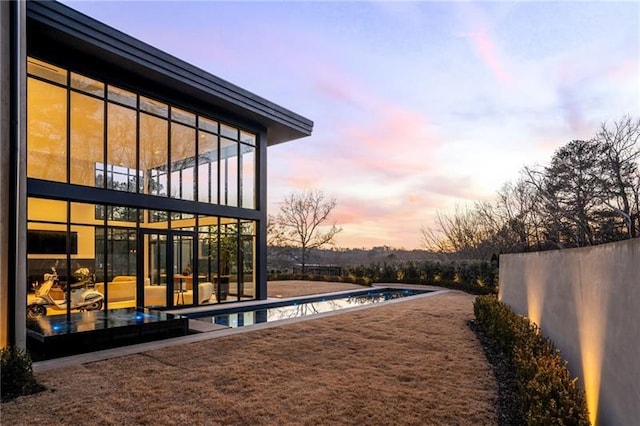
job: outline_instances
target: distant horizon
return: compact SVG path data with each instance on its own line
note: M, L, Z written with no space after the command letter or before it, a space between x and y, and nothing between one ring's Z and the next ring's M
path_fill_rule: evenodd
M361 249L385 246L421 251L421 228L432 225L434 216L477 201L493 200L501 186L516 179L523 166L549 162L554 151L574 139L590 139L604 122L612 123L626 115L640 118L640 4L636 2L350 2L86 1L62 1L70 7L314 121L314 132L310 137L268 148L268 214L278 214L280 203L291 191L318 189L338 201L330 220L344 229L335 239L336 247Z

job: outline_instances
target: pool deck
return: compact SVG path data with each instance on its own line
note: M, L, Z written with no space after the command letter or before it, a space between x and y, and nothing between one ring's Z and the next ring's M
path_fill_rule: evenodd
M271 322L259 323L244 327L234 328L220 325L210 324L195 320L189 320L189 327L195 334L143 343L48 360L33 362L33 370L37 372L73 366L159 349L165 347L191 343L234 335L260 329L271 328L293 323L321 318L359 310L372 308L419 298L432 297L452 291L441 287L420 285L375 283L371 288L383 288L433 290L431 292L404 298L390 300L374 304L350 307L335 311L321 313ZM319 297L332 295L349 294L355 292L352 290L286 298L271 298L246 302L228 303L212 306L204 306L167 311L174 314L185 314L201 312L213 312L223 309L257 307L270 304L277 301L314 299Z

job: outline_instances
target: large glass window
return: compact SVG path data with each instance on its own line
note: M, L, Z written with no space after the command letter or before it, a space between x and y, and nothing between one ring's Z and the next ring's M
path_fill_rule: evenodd
M104 163L104 101L76 92L71 92L71 132L70 179L71 183L88 186L101 186L105 176L97 173L97 165L101 168Z
M228 123L224 123L140 94L114 86L33 58L28 58L27 97L27 173L29 189L36 179L99 188L82 192L83 196L95 197L93 204L28 198L28 302L34 300L44 281L54 284L48 290L57 302L73 297L72 286L81 283L102 294L104 304L93 309L113 309L143 305L149 307L166 307L235 301L255 297L256 222L227 217L195 216L204 206L177 200L253 209L257 207L257 135ZM78 311L78 305L47 306L47 313L70 314ZM113 190L175 199L163 199L122 194L122 205L118 205ZM196 206L192 212L183 210L190 205Z
M224 138L220 138L220 150L221 154L220 165L220 204L231 206L238 206L238 142Z
M152 115L140 113L140 169L144 175L143 182L143 192L147 194L163 196L167 196L168 186L168 125L167 121Z
M242 207L245 208L254 209L256 206L255 197L256 199L255 186L255 172L256 168L255 153L255 147L243 144L240 144L241 152L241 172L240 174L242 178L241 185L241 195Z
M241 221L241 230L240 259L242 268L241 283L239 292L242 299L255 298L255 290L256 284L255 271L256 253L255 249L256 245L256 241L255 222L251 221Z
M46 305L47 315L78 313L80 307L74 304L68 306L63 303L66 298L78 296L89 288L103 296L102 303L94 309L115 309L139 306L142 293L145 307L164 307L217 303L255 298L256 222L210 216L200 216L143 210L122 206L111 206L50 200L30 197L28 201L28 290L27 305L31 304L45 281L51 281L47 293L57 302ZM138 280L141 276L143 292L139 293ZM105 212L106 217L95 212ZM51 282L52 273L57 277ZM149 221L154 216L157 220Z
M218 158L219 154L218 145L218 136L204 131L200 131L198 148L199 152L198 161L198 201L218 204L218 172Z
M67 89L29 77L27 85L27 101L28 105L27 124L27 176L51 181L66 182L67 178L66 172L67 156Z
M255 134L176 107L163 102L116 87L29 57L28 64L28 107L27 167L28 177L87 186L252 209L256 208L256 182L257 170Z
M195 129L184 125L173 122L171 125L171 197L188 200L194 200L195 180L195 133Z
M142 176L138 171L136 155L137 114L135 110L111 103L108 103L107 155L106 188L111 189L129 192L136 192L138 185L138 179L142 184Z
M199 274L214 283L214 299L221 302L254 299L255 295L256 282L254 269L255 261L255 229L256 223L252 221L242 221L240 227L236 219L200 216L198 232L198 268Z

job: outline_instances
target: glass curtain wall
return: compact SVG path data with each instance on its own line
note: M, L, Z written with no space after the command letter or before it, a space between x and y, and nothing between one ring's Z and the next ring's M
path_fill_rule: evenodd
M143 270L145 307L162 307L205 304L255 299L255 222L211 216L187 217L161 222L148 222L144 219L157 216L157 212L118 206L108 206L42 199L30 197L28 201L28 304L33 301L46 278L45 274L57 273L57 280L47 293L58 303L49 303L46 315L67 314L79 311L75 305L63 306L63 300L91 288L104 296L103 309L114 309L139 306L136 283L139 267ZM176 213L164 212L163 216L170 218ZM172 276L173 288L167 285ZM141 246L143 251L141 258L138 252Z
M199 220L198 233L198 262L199 274L206 279L214 283L214 295L217 301L234 301L254 299L256 283L254 269L255 265L256 223L252 221L240 221L236 219L201 216Z
M257 136L251 132L59 67L33 58L28 58L27 99L27 178L154 196L166 200L175 199L256 210ZM146 209L142 200L137 207L104 204L100 196L92 202L81 203L30 197L28 201L28 302L33 300L44 281L56 272L56 284L49 289L53 300L63 301L71 295L72 284L91 281L91 287L105 296L102 309L138 306L143 295L145 306L191 305L250 299L255 297L256 222L217 216L197 216L193 213ZM49 314L70 314L75 308L71 305L60 307L52 303L47 308ZM170 288L183 291L179 299L169 292ZM136 280L143 276L142 294Z
M28 130L27 176L31 178L173 198L256 210L256 134L194 113L58 67L29 57L27 82Z

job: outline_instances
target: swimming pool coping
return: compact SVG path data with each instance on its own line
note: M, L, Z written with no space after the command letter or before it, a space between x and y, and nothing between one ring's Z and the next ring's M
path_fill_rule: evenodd
M354 306L334 311L330 311L306 316L261 323L236 328L226 327L215 331L201 332L184 336L154 341L64 357L41 361L33 362L33 372L41 372L106 360L112 358L140 353L160 349L166 347L199 342L264 329L277 327L299 322L312 320L376 307L444 294L456 290L433 286L377 283L371 287L379 288L416 289L433 290L422 294L384 301L374 304ZM361 290L345 290L347 291L334 292L287 298L275 298L275 300L300 300L320 297L327 295L350 294ZM237 302L242 307L249 307L249 303ZM255 301L261 302L250 306L258 306L266 301ZM224 308L228 309L231 304L224 304Z

